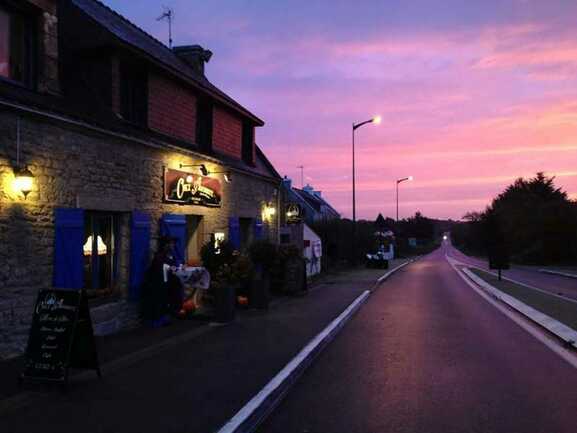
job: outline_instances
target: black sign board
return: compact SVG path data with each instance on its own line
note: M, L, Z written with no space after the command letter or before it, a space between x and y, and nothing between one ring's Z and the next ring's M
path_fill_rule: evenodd
M100 371L87 298L84 291L52 290L42 290L39 294L35 304L26 353L24 370L19 380L50 381L68 383L68 368L83 368L94 369L100 377Z
M501 279L501 271L504 270L510 269L510 257L504 232L497 218L493 216L489 218L486 223L487 241L487 249L489 261L489 268L498 270L498 275L500 281Z
M222 187L219 179L194 174L178 170L170 169L165 169L164 178L164 200L167 202L176 203L184 205L200 205L210 207L220 207L222 199Z

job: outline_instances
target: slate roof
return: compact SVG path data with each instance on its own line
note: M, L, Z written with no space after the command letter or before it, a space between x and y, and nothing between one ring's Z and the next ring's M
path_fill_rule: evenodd
M264 122L215 86L203 75L197 73L165 45L116 12L97 0L71 0L72 4L81 10L100 25L105 28L117 38L127 44L138 49L162 64L173 73L189 80L215 97L255 121L258 125L263 126Z
M321 206L324 205L328 207L333 213L340 217L340 215L327 201L322 198L301 189L293 188L294 191L310 206L318 212L321 212Z

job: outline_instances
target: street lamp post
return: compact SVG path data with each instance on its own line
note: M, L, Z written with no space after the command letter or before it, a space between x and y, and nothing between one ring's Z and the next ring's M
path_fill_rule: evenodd
M352 128L352 203L353 225L353 244L352 248L353 252L353 263L357 262L356 261L356 196L355 173L355 131L362 126L370 123L379 124L381 123L381 116L377 116L365 121L357 123L353 123Z
M396 220L398 223L399 217L399 184L405 181L411 181L413 180L413 176L408 176L410 177L400 178L402 179L397 179L396 184Z

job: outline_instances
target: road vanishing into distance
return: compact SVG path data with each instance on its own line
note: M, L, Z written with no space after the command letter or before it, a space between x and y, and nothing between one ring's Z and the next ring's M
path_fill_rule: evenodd
M573 433L577 431L577 370L553 351L472 289L447 262L445 254L453 248L447 245L396 273L371 295L368 301L303 376L260 429L259 433L382 433L391 432L424 433L478 432L491 433Z

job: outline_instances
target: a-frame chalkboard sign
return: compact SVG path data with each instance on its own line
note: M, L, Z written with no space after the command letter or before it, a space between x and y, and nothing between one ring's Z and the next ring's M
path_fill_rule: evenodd
M20 384L26 381L59 383L68 385L69 368L79 368L94 369L100 378L101 375L87 298L85 291L59 290L42 290L39 294L35 304L26 353L24 369L19 379Z

